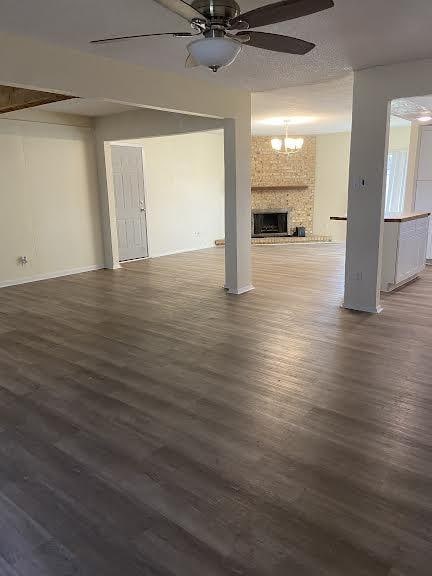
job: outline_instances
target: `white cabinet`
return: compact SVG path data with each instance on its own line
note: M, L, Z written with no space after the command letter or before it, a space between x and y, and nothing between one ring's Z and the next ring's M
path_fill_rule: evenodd
M402 221L386 221L384 225L383 253L382 264L381 290L388 292L415 278L425 267L426 261L426 248L428 240L429 217L425 216L424 217Z
M415 207L416 211L432 211L432 180L424 180L420 181L417 181ZM427 258L432 260L432 230L429 230L427 253ZM431 159L431 166L432 164L432 157Z

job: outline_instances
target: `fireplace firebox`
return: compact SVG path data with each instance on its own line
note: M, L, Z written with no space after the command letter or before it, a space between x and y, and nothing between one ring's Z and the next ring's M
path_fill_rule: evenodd
M288 211L277 209L274 210L267 209L263 210L252 210L252 237L286 236L288 236L288 229L289 215Z

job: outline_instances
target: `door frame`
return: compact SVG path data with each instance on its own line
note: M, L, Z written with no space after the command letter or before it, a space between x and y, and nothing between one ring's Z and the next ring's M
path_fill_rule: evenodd
M150 235L149 230L151 227L148 222L152 219L149 217L148 184L146 173L146 160L144 148L142 145L124 140L119 141L113 141L105 142L106 171L107 179L110 183L109 188L112 195L112 205L110 210L111 214L109 221L112 236L115 241L115 245L118 265L114 268L121 268L123 263L146 260L152 257ZM147 251L148 255L144 257L133 259L120 261L119 256L116 209L115 200L115 194L111 151L113 146L120 146L140 148L141 150L143 174L143 185L145 208L145 215L147 242Z

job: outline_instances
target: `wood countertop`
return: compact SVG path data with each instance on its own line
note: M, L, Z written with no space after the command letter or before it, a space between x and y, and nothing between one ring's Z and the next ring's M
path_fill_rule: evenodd
M384 222L403 222L418 219L429 217L431 213L429 212L408 212L404 213L396 213L386 214L384 218ZM342 221L346 221L348 216L344 216L331 216L329 220Z

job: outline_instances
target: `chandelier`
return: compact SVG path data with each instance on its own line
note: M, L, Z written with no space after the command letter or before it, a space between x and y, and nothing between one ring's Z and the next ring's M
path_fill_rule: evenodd
M272 138L271 143L273 150L280 154L289 155L295 154L301 150L304 144L304 138L292 138L288 137L288 129L289 121L284 121L285 129L285 138Z

